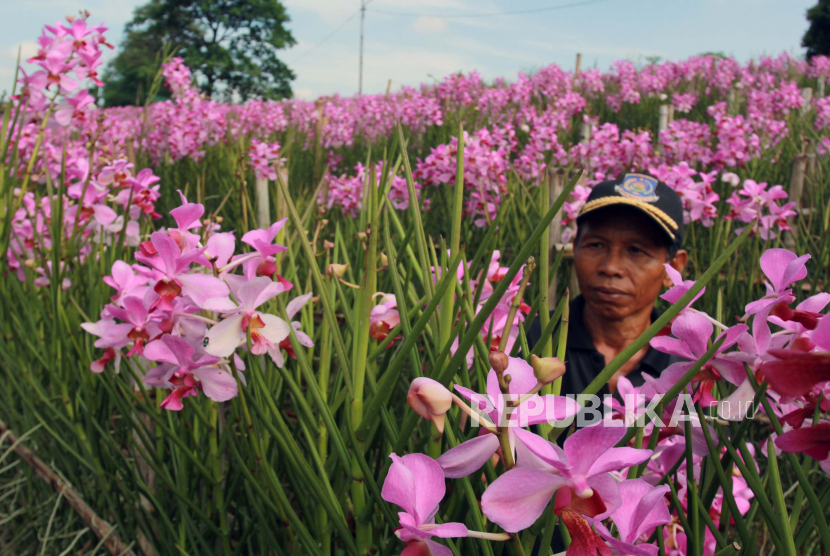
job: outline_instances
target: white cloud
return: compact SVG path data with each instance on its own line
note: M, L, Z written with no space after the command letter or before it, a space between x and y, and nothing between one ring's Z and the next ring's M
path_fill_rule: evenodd
M13 45L7 46L0 49L2 53L2 58L16 61L18 56L18 51L20 53L21 62L24 62L26 59L37 55L39 49L39 45L36 41L30 40L19 42Z
M421 16L413 22L411 29L418 33L429 34L446 32L448 28L445 20L437 17L429 17Z

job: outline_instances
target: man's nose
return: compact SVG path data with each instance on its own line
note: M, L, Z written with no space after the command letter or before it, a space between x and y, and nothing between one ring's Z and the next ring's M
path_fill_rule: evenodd
M605 276L614 277L622 277L624 273L624 267L622 254L617 250L612 249L608 253L602 260L598 269L599 273Z

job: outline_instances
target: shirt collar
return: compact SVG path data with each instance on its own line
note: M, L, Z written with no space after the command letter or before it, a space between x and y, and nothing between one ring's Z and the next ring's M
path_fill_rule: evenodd
M586 303L583 296L579 295L570 303L569 326L567 345L569 349L596 351L595 346L585 325L583 318L583 314ZM664 354L650 347L643 359L641 363L656 369L661 363L661 359ZM652 323L662 314L655 308L652 309L650 319Z

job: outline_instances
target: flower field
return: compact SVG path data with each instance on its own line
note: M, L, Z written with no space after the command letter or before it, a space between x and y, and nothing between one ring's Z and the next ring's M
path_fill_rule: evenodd
M622 60L608 70L567 71L552 65L514 80L486 83L475 73L386 94L228 104L204 98L180 58L163 59L141 107L99 108L94 99L107 29L82 16L44 28L37 56L22 62L11 97L4 99L0 153L0 554L78 554L547 555L556 536L569 556L618 555L830 554L830 320L824 317L830 298L830 98L824 95L830 59L761 58L745 64L713 54L641 67ZM673 286L660 295L661 316L582 392L594 396L629 359L646 346L682 359L639 387L619 378L620 399L607 399L607 418L588 426L571 426L586 400L559 396L569 318L568 300L578 294L573 259L576 219L594 185L629 172L646 172L666 183L682 198L689 263L683 275L665 265ZM531 347L526 335L538 315L544 339Z

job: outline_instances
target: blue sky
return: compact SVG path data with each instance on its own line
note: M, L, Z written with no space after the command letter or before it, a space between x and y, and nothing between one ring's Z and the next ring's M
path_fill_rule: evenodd
M478 70L486 80L501 76L511 80L519 73L554 63L572 70L577 52L583 53L583 67L607 68L616 59L643 61L648 55L677 60L706 51L722 51L743 61L764 54L779 54L782 50L801 55L800 40L807 26L805 11L817 0L601 0L560 9L522 14L479 17L456 17L472 14L538 9L574 4L581 0L372 0L366 7L364 55L364 93L384 92L391 78L392 89L432 81L453 72ZM282 55L298 76L293 85L297 97L309 98L336 93L347 95L357 93L358 83L360 16L348 19L358 13L361 0L283 0L292 19L289 26L299 44ZM43 25L88 8L95 23L104 19L111 29L108 35L112 44L119 44L123 27L142 0L4 0L3 16L0 20L0 90L10 89L18 46L25 54L36 48L35 40ZM313 47L340 27L325 43Z

